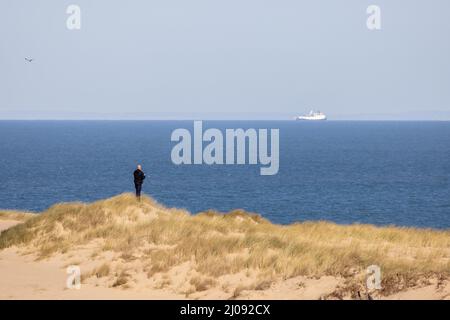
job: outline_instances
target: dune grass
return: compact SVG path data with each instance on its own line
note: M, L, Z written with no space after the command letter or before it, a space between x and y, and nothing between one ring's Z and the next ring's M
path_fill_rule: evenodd
M21 221L25 221L33 217L36 214L25 212L23 212L11 210L0 210L0 220L10 220Z
M258 275L258 283L266 288L272 279L286 279L297 276L319 277L328 275L353 279L348 284L349 288L363 281L366 268L371 265L381 266L384 293L388 294L416 284L418 280L428 277L448 278L450 274L450 231L391 227L377 227L370 225L339 225L327 222L308 222L285 225L273 224L258 215L236 210L226 214L209 211L193 215L184 210L166 208L146 196L138 203L132 194L123 194L118 196L89 204L79 203L57 204L40 214L25 218L23 223L3 232L0 237L0 249L12 246L24 246L34 249L42 259L56 253L64 253L95 240L101 240L100 252L108 250L122 254L124 261L133 260L133 256L139 256L149 277L159 273L166 273L172 268L186 262L191 262L196 271L205 277L192 279L190 283L200 291L215 285L215 279L221 276L251 270ZM114 286L125 284L129 276L122 274ZM110 270L105 267L98 274L109 274Z

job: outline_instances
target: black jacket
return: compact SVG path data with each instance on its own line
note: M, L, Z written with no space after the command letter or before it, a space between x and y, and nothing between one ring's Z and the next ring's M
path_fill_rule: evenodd
M134 183L137 184L142 184L145 178L145 175L143 171L138 169L136 170L135 170L133 174L134 178Z

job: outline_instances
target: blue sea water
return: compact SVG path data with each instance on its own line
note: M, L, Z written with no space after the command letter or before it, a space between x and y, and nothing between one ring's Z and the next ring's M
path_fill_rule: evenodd
M288 223L307 220L328 220L343 224L360 223L440 228L450 228L450 122L376 122L338 121L316 122L274 121L204 121L204 128L280 128L280 172L273 176L260 176L259 165L226 166L190 165L175 166L171 161L170 154L174 143L170 141L171 132L177 128L193 128L193 121L0 121L0 208L41 211L55 203L65 201L91 201L134 190L132 173L137 163L141 163L148 177L143 190L165 205L180 207L196 212L212 208L223 211L239 208L258 213L276 223Z

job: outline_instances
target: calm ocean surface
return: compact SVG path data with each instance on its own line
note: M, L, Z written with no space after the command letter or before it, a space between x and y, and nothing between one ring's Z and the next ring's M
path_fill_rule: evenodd
M450 228L450 122L322 122L318 123L287 121L204 121L203 128L280 128L280 170L276 176L260 176L259 165L245 166L172 165L170 154L174 144L170 140L171 132L177 128L193 128L193 121L0 121L0 208L40 211L60 201L91 201L134 190L132 173L137 163L142 163L144 170L149 177L144 184L144 191L166 205L186 208L193 212L212 208L222 211L240 208L259 213L276 223L287 223L306 220L329 220L339 223L362 223L441 228Z

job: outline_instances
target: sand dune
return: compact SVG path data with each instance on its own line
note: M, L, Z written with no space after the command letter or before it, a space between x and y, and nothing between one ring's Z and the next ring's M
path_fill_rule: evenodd
M273 224L257 215L238 210L223 215L212 211L193 215L183 210L165 207L146 197L139 203L130 193L89 204L79 203L57 204L39 215L0 210L0 299L258 299L406 299L450 299L450 232L391 227L379 228L368 225L342 226L325 222L307 222L285 226ZM381 267L381 289L368 289L366 283L366 268L372 264ZM66 270L69 265L79 266L81 273L81 286L79 290L66 288L67 275Z

